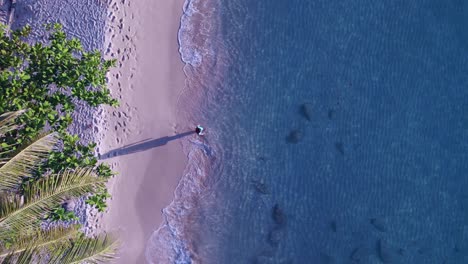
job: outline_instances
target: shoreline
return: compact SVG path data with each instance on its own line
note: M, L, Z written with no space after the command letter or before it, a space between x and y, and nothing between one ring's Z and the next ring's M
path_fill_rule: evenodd
M227 55L223 50L224 45L220 37L222 21L220 14L218 1L211 1L187 0L184 4L180 27L177 34L180 55L184 64L185 85L178 97L177 106L177 116L186 123L192 125L201 124L207 127L206 136L185 139L182 143L185 154L188 160L182 176L174 192L174 200L162 211L166 220L153 235L146 253L147 259L154 263L201 263L206 256L213 256L218 254L210 244L213 240L201 234L200 223L211 217L203 214L206 203L211 203L218 200L214 190L218 177L220 168L222 171L223 150L220 140L220 130L216 125L219 112L212 110L219 102L218 92L222 90L222 78L227 70L229 59Z
M118 230L122 245L119 256L115 263L145 263L145 249L149 238L163 221L162 210L172 201L175 189L182 174L186 161L181 144L176 140L163 141L164 139L187 131L179 131L176 116L177 96L184 87L185 76L178 49L177 33L182 13L183 0L171 2L146 0L135 3L116 3L109 6L106 36L107 58L118 58L117 67L109 73L109 89L120 101L121 107L102 112L100 154L111 153L111 157L106 160L119 174L110 181L109 188L112 198L108 201L109 207L108 212L103 215L103 229L107 231ZM124 149L112 151L134 143L134 150ZM137 143L145 140L150 140L145 143Z

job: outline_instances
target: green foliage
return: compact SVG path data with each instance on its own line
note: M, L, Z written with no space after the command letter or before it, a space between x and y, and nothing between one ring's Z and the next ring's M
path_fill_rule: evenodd
M43 135L39 136L33 140L27 142L27 145L21 147L10 153L9 154L13 156L5 161L0 168L0 191L17 191L20 186L21 179L26 176L31 175L42 166L43 162L54 148L58 140L57 136L54 132L53 134Z
M47 213L61 204L68 198L73 197L79 197L91 193L95 193L105 187L106 178L97 177L91 168L81 168L74 170L68 170L56 175L51 175L26 186L23 196L15 195L10 195L0 198L0 239L9 237L32 230L37 226L40 221L48 216Z
M66 131L72 120L72 114L75 109L74 101L79 100L87 102L90 106L95 107L102 104L115 106L119 103L111 97L106 85L106 80L105 76L111 66L115 66L115 60L104 60L98 51L89 52L84 50L79 40L75 38L68 38L59 23L46 25L47 34L45 43L32 43L26 40L31 31L30 25L7 34L4 25L0 24L0 29L5 33L0 35L0 113L7 111L18 111L23 108L21 115L6 117L9 121L14 120L9 130L5 131L0 139L0 165L3 160L7 161L36 139L45 126L49 126L53 131L57 131L60 147L51 153L47 153L47 160L43 155L38 157L44 161L40 163L36 162L27 173L23 173L23 187L39 179L44 175L82 167L95 167L98 176L107 178L116 174L105 164L97 164L97 160L94 155L95 143L84 144L77 135L71 135ZM101 193L91 197L89 202L101 211L105 209L106 196ZM17 180L17 174L10 178L15 181L6 185L11 188Z
M101 193L104 189L106 178L96 176L93 168L78 168L73 170L67 170L59 174L54 174L25 184L21 194L9 191L11 189L3 186L4 191L0 191L0 263L32 263L44 258L44 249L49 253L50 259L45 259L46 263L78 263L82 260L92 263L100 263L112 259L117 246L117 241L104 235L96 238L84 238L75 227L68 228L58 227L48 230L40 230L41 219L50 218L57 220L67 220L77 218L70 212L59 206L64 200L73 197L78 197L98 191L99 195L109 196ZM20 177L25 170L21 164L36 164L23 152L27 150L32 153L37 152L41 153L48 149L47 144L54 145L54 141L43 141L48 138L53 139L49 136L45 136L38 140L33 142L22 151L16 154L16 156L0 167L0 178L6 177L12 179ZM46 212L51 212L49 216Z
M4 248L0 249L0 263L10 264L11 263L21 264L38 263L58 263L62 264L83 263L104 263L114 259L119 242L110 235L104 234L91 238L85 236L77 230L77 226L72 226L67 228L59 227L49 230L39 230L14 242L8 249Z
M110 96L109 90L106 86L106 74L111 66L115 66L115 60L103 60L100 51L89 52L84 50L79 40L75 38L67 38L60 24L46 25L47 32L47 43L38 43L31 44L26 40L31 30L30 25L7 34L4 25L0 25L0 30L4 30L0 37L0 113L28 109L25 113L17 118L17 124L21 127L15 132L11 132L5 137L0 140L1 153L0 158L4 158L8 151L15 150L19 144L35 137L48 124L52 130L57 131L64 142L64 150L52 155L41 172L50 169L55 172L68 168L75 168L79 166L94 166L97 162L93 155L95 144L83 145L75 135L68 135L67 130L72 121L71 115L75 108L74 100L84 101L93 107L105 104L114 106L118 105L118 101Z
M50 172L56 173L65 169L73 169L79 167L88 167L97 165L97 160L94 156L94 149L97 145L95 143L91 143L87 145L80 144L78 135L72 135L64 133L61 135L63 146L60 152L54 152L49 155L48 159L43 167L39 172L40 175L46 169L52 170ZM108 176L104 175L98 174L102 176Z
M55 264L76 263L93 263L95 264L108 262L115 259L115 252L119 246L119 242L111 236L107 235L101 235L95 238L88 238L83 236L77 239L72 243L71 247L53 254L56 257L52 257L47 263Z
M104 177L110 177L117 174L115 173L117 172L113 172L109 166L108 164L102 163L98 165L96 169L98 175Z
M80 235L79 229L79 225L72 225L68 227L57 227L50 229L46 230L40 229L36 230L30 234L22 236L15 240L9 240L9 245L0 250L0 258L6 257L8 255L12 253L17 254L21 253L29 248L35 247L37 249L52 249L61 248L69 246L71 239Z
M51 263L77 263L81 261L96 263L112 259L116 246L115 240L105 236L94 238L84 238L76 229L68 230L57 228L48 231L40 229L39 224L46 218L57 220L67 220L76 219L75 215L60 206L63 201L72 197L91 195L86 202L103 212L106 207L105 200L110 197L105 187L108 177L115 174L106 163L97 165L97 160L94 156L95 143L83 144L78 136L69 134L67 130L71 123L76 101L84 101L93 108L103 104L115 106L119 103L111 97L106 85L106 74L111 66L115 66L115 60L104 60L98 51L85 51L78 39L67 37L59 24L47 25L46 42L31 43L27 38L32 30L29 26L7 33L5 25L0 23L0 68L0 113L5 113L0 116L0 263L26 263L41 260L45 249L49 252L50 259L44 261ZM46 127L50 129L46 135L42 134Z
M99 212L103 212L107 207L106 203L106 199L111 197L109 193L108 194L107 189L102 189L102 190L93 195L86 200L86 204L88 204L92 206L97 209L98 209Z
M78 217L71 211L66 211L66 209L60 206L53 209L51 214L47 217L55 221L63 221L74 220L78 220Z

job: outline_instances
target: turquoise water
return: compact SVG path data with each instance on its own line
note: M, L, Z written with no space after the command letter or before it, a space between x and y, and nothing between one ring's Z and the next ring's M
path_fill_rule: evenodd
M192 111L179 113L190 122L203 124L207 131L205 138L187 140L183 144L189 162L173 203L164 211L167 222L153 237L152 245L147 252L148 260L172 263L468 263L468 72L468 3L461 1L361 1L307 1L187 0L179 34L181 57L186 63L187 86L179 104L195 106ZM155 259L156 252L167 254L167 258ZM303 114L304 103L310 115Z

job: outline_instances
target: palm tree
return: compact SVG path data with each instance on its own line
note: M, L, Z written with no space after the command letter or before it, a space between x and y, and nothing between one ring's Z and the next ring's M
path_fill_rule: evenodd
M42 230L40 229L33 233L29 236L24 236L18 239L10 246L8 250L4 250L0 256L0 258L4 258L13 255L23 254L31 249L31 241L35 240L35 244L34 248L38 250L43 250L57 248L61 248L69 246L71 240L79 235L79 225L73 225L69 227L59 227L49 230Z
M70 232L72 229L66 230L54 231L55 235L39 242L29 243L22 244L22 247L8 253L0 255L3 259L0 263L2 264L6 263L27 264L31 263L33 258L35 263L62 264L94 263L103 263L111 260L115 258L115 252L119 244L117 240L106 234L91 238L86 237L83 235L78 235L77 231Z
M29 263L33 262L42 263L101 263L113 258L118 245L117 240L110 236L104 234L93 238L86 237L79 231L77 226L66 227L59 227L48 230L44 230L39 227L41 222L51 210L70 198L83 196L105 186L106 179L97 176L92 168L80 168L50 175L28 184L22 185L22 179L30 175L37 170L57 144L58 138L56 133L43 135L12 152L5 153L0 151L4 158L0 160L0 255L1 263ZM0 138L18 128L13 121L24 112L19 111L0 115Z

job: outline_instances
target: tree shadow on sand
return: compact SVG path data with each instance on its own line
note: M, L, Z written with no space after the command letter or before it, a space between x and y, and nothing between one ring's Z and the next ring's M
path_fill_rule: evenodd
M172 136L167 136L156 139L147 139L127 145L107 152L99 156L99 160L103 160L114 157L119 156L127 155L135 153L162 146L166 144L171 141L196 133L195 131L188 131L183 133Z

